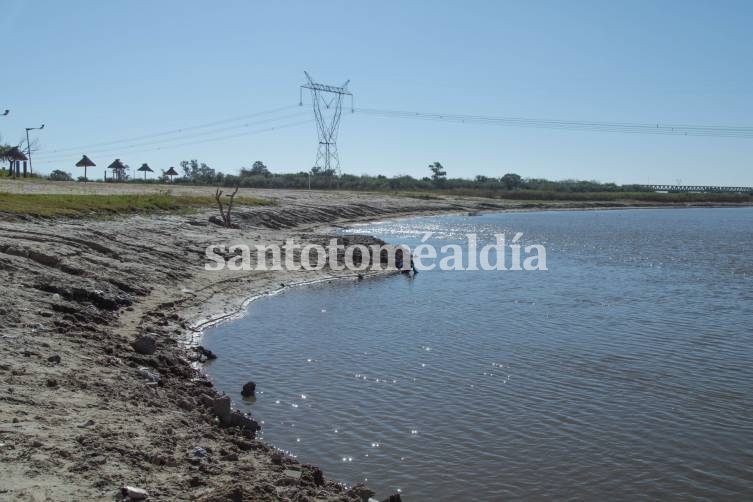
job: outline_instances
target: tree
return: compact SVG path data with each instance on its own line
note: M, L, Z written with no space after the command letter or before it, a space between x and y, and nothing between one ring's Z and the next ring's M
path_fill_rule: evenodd
M257 175L268 176L271 174L269 170L265 164L261 161L255 161L252 166L251 171L250 170L251 175Z
M432 173L431 179L433 180L436 185L443 183L446 179L447 174L440 162L435 162L431 164L430 163L429 167Z
M9 162L8 171L8 176L12 175L11 170L13 158L13 151L12 153L13 148L9 145L5 144L0 144L0 163Z
M188 161L181 161L180 165L184 172L185 179L189 182L200 184L212 184L219 181L221 182L223 177L223 173L217 173L215 170L204 163L200 163L195 159Z
M70 174L64 171L60 170L53 170L47 178L53 181L74 181Z
M517 174L511 173L506 173L499 181L504 185L506 189L511 190L515 190L521 187L521 176Z
M224 209L221 198L223 192L218 186L216 190L215 197L218 204L219 209L221 216L221 222L224 227L229 228L233 227L231 220L231 214L234 198L238 191L239 187L240 186L236 185L234 191L226 196L230 198L229 199L227 209Z
M29 145L25 137L19 141L18 146L19 149L26 154L28 154L29 150L33 153L39 152L40 147L39 140L38 138L31 141Z

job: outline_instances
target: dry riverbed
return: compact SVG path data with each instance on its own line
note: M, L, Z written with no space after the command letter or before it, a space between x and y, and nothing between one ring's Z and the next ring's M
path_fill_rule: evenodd
M205 247L242 241L258 244L283 243L288 237L304 242L327 241L322 227L368 219L454 211L474 211L528 208L530 204L481 199L391 197L381 194L277 190L241 190L239 195L273 201L275 205L238 207L235 217L238 229L225 229L207 221L218 210L208 207L186 213L94 218L31 217L15 214L0 215L0 500L119 500L123 484L145 490L151 500L360 500L367 490L346 488L324 477L319 469L285 457L254 438L255 421L227 408L230 400L218 395L200 371L201 352L184 344L207 319L221 319L239 312L247 298L311 280L356 280L353 272L321 272L204 271ZM212 188L1 181L0 193L117 194L170 192L170 196L213 196ZM148 334L154 344L145 339L134 347L136 339ZM546 207L576 207L565 203Z

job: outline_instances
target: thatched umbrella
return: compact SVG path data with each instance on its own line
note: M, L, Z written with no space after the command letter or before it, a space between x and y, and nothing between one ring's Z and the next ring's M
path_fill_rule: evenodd
M170 182L172 183L173 180L172 179L173 176L177 176L178 174L174 167L170 167L164 174L170 177Z
M143 163L141 167L138 168L138 171L143 171L144 173L144 178L146 182L147 176L147 172L153 172L153 170L149 167L147 163Z
M28 160L28 157L17 147L12 147L10 150L10 155L12 155L13 160L20 161Z
M76 163L75 166L78 167L84 167L85 171L84 181L86 182L88 181L87 174L87 168L96 166L96 164L90 159L89 159L87 155L83 155L81 160Z
M126 169L126 167L119 159L115 159L108 167L107 169L113 169L113 178L117 181L121 180Z
M17 147L13 147L3 154L8 159L10 163L9 170L9 175L16 176L16 169L14 169L14 164L15 162L28 160L28 157Z

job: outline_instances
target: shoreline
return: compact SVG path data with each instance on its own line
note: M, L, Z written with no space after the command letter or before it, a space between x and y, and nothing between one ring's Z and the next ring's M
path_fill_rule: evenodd
M283 287L272 291L252 294L243 301L234 312L220 314L213 316L201 317L189 323L187 329L194 331L191 342L186 342L188 347L194 347L201 344L201 339L205 331L223 323L235 321L245 316L250 305L257 300L263 298L276 296L285 292L291 289L299 288L336 281L339 282L360 280L357 276L349 275L338 275L328 276L310 280L287 284ZM363 280L371 279L388 275L397 274L398 272L390 270L386 270L379 272L363 273Z
M271 244L291 236L310 242L330 236L333 228L374 221L452 214L533 211L710 207L706 205L575 207L505 207L495 200L444 199L440 201L357 193L280 193L278 206L239 209L235 217L241 229L225 229L206 223L213 210L187 215L130 216L107 221L62 219L0 222L0 273L8 299L0 304L6 349L0 356L0 377L6 385L0 391L0 460L7 471L0 496L16 500L111 499L122 484L147 489L151 500L267 500L303 496L313 500L361 500L362 487L347 488L322 476L320 469L280 455L270 446L251 437L252 418L230 417L217 407L222 397L213 390L211 381L192 367L201 358L192 345L208 327L243 316L252 301L290 288L336 280L357 279L355 274L307 271L209 273L203 270L203 248L209 243L232 243L236 238ZM147 333L156 341L156 350L146 355L135 351L131 343ZM146 381L143 370L159 376L159 383ZM366 278L390 274L390 270L366 274Z
M302 496L312 500L360 500L364 487L347 488L324 477L318 468L283 456L269 446L253 438L256 421L225 408L231 400L214 392L211 382L192 367L201 355L180 342L208 325L242 314L252 298L276 292L282 282L288 287L346 278L348 274L324 272L204 272L203 249L210 243L230 244L238 238L263 243L281 242L287 237L310 242L330 236L320 232L323 227L371 219L473 209L476 204L365 197L355 194L293 194L275 207L242 208L235 215L241 229L226 229L206 223L213 210L187 215L139 215L106 220L46 219L0 221L0 275L8 300L0 308L6 346L0 357L0 377L6 385L0 390L0 459L5 469L0 499L27 500L113 499L124 484L145 489L151 500L275 500ZM143 353L136 350L134 342L147 334L157 346Z
M249 306L258 299L276 296L295 288L301 288L335 281L339 282L359 280L353 274L322 277L288 284L278 289L266 292L256 292L251 294L240 304L235 312L212 316L202 317L190 323L189 329L193 331L192 340L186 345L193 347L202 345L204 335L206 330L227 322L233 322L247 315ZM473 215L515 212L576 211L663 209L717 208L727 208L731 206L669 206L621 206L602 208L534 208L506 210L494 209L481 209ZM364 224L371 222L387 222L424 217L462 215L468 212L450 210L427 213L392 215L386 218L360 219L340 225L327 225L316 228L326 234L334 228L344 229L351 228L355 225ZM364 280L396 274L398 272L387 270L368 273L364 276ZM277 451L283 451L270 443L266 444ZM206 370L203 363L201 367L202 374L206 375ZM389 245L397 245L390 241Z

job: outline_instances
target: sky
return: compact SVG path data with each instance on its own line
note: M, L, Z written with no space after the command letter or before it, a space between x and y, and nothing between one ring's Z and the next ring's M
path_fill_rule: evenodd
M28 127L46 126L31 133L40 147L32 156L35 172L61 169L81 176L74 164L85 153L98 165L88 173L98 177L116 157L135 168L145 162L158 172L185 159L197 159L230 174L261 159L273 172L307 171L314 163L318 141L309 95L299 108L299 86L305 82L304 69L320 83L341 85L349 78L356 108L545 119L753 127L753 62L749 27L753 26L753 3L748 1L481 1L243 1L203 2L184 0L75 1L0 0L3 74L0 84L0 108L12 111L0 120L2 141L18 144ZM753 186L753 139L654 135L545 129L392 118L350 112L349 102L343 112L338 144L342 169L346 173L427 176L429 163L441 161L450 177L499 176L509 172L552 179L584 179L622 183L669 183Z

